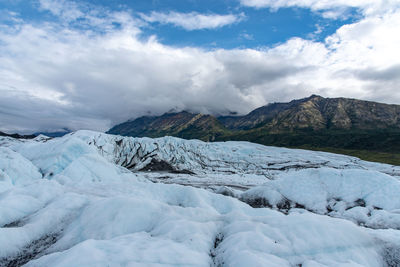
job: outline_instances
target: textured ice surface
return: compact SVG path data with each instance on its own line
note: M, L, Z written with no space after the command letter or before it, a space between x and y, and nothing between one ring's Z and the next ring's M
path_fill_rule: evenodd
M363 161L358 158L323 152L319 152L296 149L290 149L265 146L247 142L222 142L208 143L196 140L185 140L173 137L166 137L153 139L145 138L124 137L88 131L79 131L70 135L72 135L97 148L102 155L115 163L134 170L140 170L153 159L166 161L178 170L189 170L196 173L221 173L258 174L273 178L275 174L288 170L294 170L311 168L326 167L344 169L364 169L375 170L395 176L400 176L400 167Z
M44 137L24 141L0 137L0 265L53 266L397 266L400 262L400 167L362 161L356 158L326 153L270 147L243 142L207 143L169 137L156 139L122 137L87 131L81 131L50 140ZM141 171L156 168L157 172Z

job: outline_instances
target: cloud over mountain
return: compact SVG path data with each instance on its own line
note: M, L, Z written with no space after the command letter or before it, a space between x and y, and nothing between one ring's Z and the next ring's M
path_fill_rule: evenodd
M145 37L143 30L151 20L142 18L132 11L120 12L98 9L73 2L42 0L40 8L50 11L56 20L33 22L22 19L18 14L11 14L14 22L0 26L0 128L4 130L32 131L67 127L72 129L85 128L104 130L113 124L148 113L159 114L174 108L209 113L226 113L230 111L245 113L258 106L275 101L285 101L316 93L327 97L342 96L396 103L400 103L400 93L398 88L400 56L398 52L400 20L400 6L392 3L391 8L377 13L356 5L364 13L359 21L341 27L333 34L321 42L295 37L271 47L225 49L217 48L212 50L199 47L180 47L166 45L155 36ZM211 15L221 19L216 22L198 19L208 15L194 13L189 21L171 20L171 16L177 18L188 18L187 14L169 13L162 19L152 19L164 23L171 23L188 29L217 27L234 22L239 18ZM295 4L304 7L319 10L314 2L308 5ZM241 2L253 6L267 6L253 4L255 0ZM289 6L281 1L279 7Z

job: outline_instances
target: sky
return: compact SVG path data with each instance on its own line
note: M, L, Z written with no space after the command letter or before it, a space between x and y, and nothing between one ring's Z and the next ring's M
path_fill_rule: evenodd
M245 114L258 107L273 102L284 102L316 94L326 97L347 97L396 104L400 104L400 0L162 0L80 0L0 0L0 131L30 133L40 131L57 131L64 128L72 130L85 129L104 131L118 123L144 115L158 115L171 110L184 110L219 115L232 113Z

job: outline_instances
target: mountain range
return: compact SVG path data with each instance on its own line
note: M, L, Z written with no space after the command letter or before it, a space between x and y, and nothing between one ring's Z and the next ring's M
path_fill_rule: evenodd
M30 135L21 135L17 133L10 134L0 131L0 137L10 137L20 139L31 139L36 137L37 135L34 134Z
M314 149L353 155L369 160L373 160L399 164L400 142L400 105L393 105L347 98L326 98L316 95L284 103L272 103L256 109L246 115L238 116L216 116L185 111L169 113L158 116L145 116L119 124L111 128L107 133L126 136L145 137L151 137L174 136L187 139L199 139L205 141L224 141L233 140L248 141L268 145Z

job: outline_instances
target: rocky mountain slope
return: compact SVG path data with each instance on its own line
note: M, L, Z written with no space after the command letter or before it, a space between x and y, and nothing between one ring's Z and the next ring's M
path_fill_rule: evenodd
M81 131L53 139L42 136L29 140L0 137L0 266L122 266L366 266L375 267L400 266L400 167L368 162L351 157L321 152L270 147L244 142L216 142L212 143L168 137L154 139L125 137L89 131Z
M208 127L201 127L203 131L215 131L223 132L222 127L235 131L242 130L256 129L261 127L268 132L275 133L307 129L316 131L321 130L375 130L379 129L390 130L400 130L400 105L391 105L374 102L342 98L325 98L315 95L310 96L310 97L298 100L294 100L288 103L274 103L258 108L246 115L242 116L224 116L214 117L210 115L194 114L185 111L178 113L167 113L161 116L146 117L141 117L133 121L126 122L110 129L108 133L136 136L159 136L164 134L177 135L192 125L199 126L206 124ZM200 132L199 136L204 135L204 132ZM212 123L215 127L209 127Z
M234 140L249 141L267 145L316 149L351 154L369 159L400 164L400 159L395 155L400 152L400 106L343 98L324 98L315 94L310 97L285 103L273 103L259 108L243 116L223 116L215 117L211 115L193 114L188 112L168 113L161 116L149 117L142 117L132 121L125 122L110 129L108 133L140 137L147 136L151 137L174 136L189 139L200 139L206 141L219 141ZM374 150L375 154L369 152Z
M273 132L277 132L285 130L305 129L320 130L328 130L332 129L343 130L355 130L400 129L400 105L391 105L373 102L342 98L325 98L314 95L310 97L300 100L293 101L287 104L285 108L280 110L276 115L269 119L264 120L265 127L269 129ZM265 109L269 108L275 111L281 104L277 103L269 106L263 107L263 114L272 114Z
M0 137L7 137L18 138L27 139L31 139L36 137L36 135L21 135L16 133L12 134L5 133L0 131Z
M194 114L184 111L177 113L167 113L161 116L145 116L118 125L109 130L108 133L114 134L118 134L126 136L150 137L171 136L182 137L180 138L190 139L213 140L214 136L222 135L226 131L221 123L214 117L210 115L198 114Z

